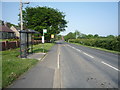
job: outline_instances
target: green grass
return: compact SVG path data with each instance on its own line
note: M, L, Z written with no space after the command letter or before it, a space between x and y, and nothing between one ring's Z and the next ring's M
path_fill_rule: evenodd
M19 41L19 39L0 39L0 41Z
M108 52L116 54L120 54L120 52L111 50L106 49L98 47L95 47L84 45L77 43L71 43L74 44L79 45L87 47L96 49Z
M2 57L1 55L2 59L2 88L4 88L11 84L14 80L16 80L19 76L25 72L31 67L35 65L38 61L39 60L33 59L24 59L18 58L19 54L19 48L15 49L5 51L1 51L2 53ZM39 45L34 45L34 52L42 52L41 46L43 45L41 44L37 44ZM45 45L45 52L49 51L49 49L55 44L47 43Z
M34 48L33 51L35 53L39 52L43 52L43 44L39 44L37 45L36 45L32 48ZM55 43L44 43L44 51L45 53L49 51L50 49L54 44Z

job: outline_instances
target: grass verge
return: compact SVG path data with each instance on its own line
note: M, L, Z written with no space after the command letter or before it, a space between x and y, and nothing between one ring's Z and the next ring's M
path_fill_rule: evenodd
M24 59L18 58L19 52L19 48L15 49L4 51L0 51L3 53L0 55L2 58L2 88L4 88L11 84L14 80L16 80L19 76L25 72L30 68L35 65L38 61L39 60L34 59ZM42 52L41 46L43 45L41 44L37 44L39 45L34 45L34 50L35 54L37 52ZM54 44L50 43L46 43L44 44L45 48L45 52L49 51L50 49Z
M19 39L0 39L0 41L19 41Z
M45 43L43 44L34 45L33 48L33 52L35 53L39 52L43 52L43 48L44 46L44 51L45 53L49 51L50 49L54 44L55 43Z
M111 50L106 49L98 47L95 47L84 45L77 43L71 43L74 44L79 45L87 47L96 49L108 52L116 54L120 54L120 52Z

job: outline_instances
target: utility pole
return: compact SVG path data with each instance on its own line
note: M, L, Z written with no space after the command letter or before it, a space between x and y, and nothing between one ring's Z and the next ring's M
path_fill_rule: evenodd
M23 24L22 11L22 6L23 8L22 0L20 0L20 18L21 30L23 30Z
M21 30L23 30L23 23L22 10L23 4L30 4L28 3L30 2L25 2L23 3L22 0L20 0L20 18Z
M23 29L23 23L22 10L23 4L30 4L28 3L30 2L25 2L23 3L22 0L20 0L20 24L21 28L20 35L20 57L22 58L26 58L26 50L27 52L26 45L26 35L21 33L21 32Z

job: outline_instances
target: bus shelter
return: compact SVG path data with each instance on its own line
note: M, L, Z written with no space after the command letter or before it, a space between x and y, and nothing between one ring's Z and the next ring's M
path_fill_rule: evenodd
M33 52L33 43L35 42L32 42L32 38L33 40L32 36L36 33L38 33L38 32L33 30L27 29L29 30L21 30L20 33L20 57L23 58L27 58L28 53L29 54L32 54Z

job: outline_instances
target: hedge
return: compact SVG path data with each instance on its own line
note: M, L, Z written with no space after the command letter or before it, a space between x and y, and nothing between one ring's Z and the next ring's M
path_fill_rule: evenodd
M109 50L120 51L120 37L115 37L117 38L101 38L87 39L69 39L69 42L74 43L78 43L84 45L96 47L99 47L104 48Z

